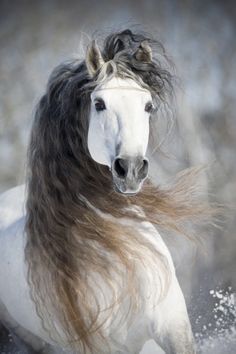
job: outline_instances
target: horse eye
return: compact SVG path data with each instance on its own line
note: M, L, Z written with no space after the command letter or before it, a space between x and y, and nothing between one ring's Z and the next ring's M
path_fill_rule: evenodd
M106 108L104 101L101 99L99 100L97 100L95 104L95 108L97 112L105 110Z
M154 107L152 103L153 102L148 102L145 106L145 111L149 113L152 113L154 109Z

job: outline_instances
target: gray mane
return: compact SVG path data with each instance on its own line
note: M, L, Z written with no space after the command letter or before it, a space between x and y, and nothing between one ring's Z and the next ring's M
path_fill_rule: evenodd
M38 105L35 116L28 153L28 190L26 230L27 240L25 255L29 271L28 278L31 290L31 295L44 326L49 332L55 328L54 323L58 321L66 334L67 342L78 352L97 352L94 344L104 340L103 327L97 322L100 309L96 295L90 285L87 276L90 272L98 273L104 283L114 296L112 310L117 300L122 301L124 295L130 295L130 313L133 314L140 304L139 293L138 274L132 260L139 260L151 263L166 275L165 284L160 285L165 290L168 284L165 259L134 230L115 221L123 217L141 220L147 220L158 225L179 231L184 220L207 214L205 205L193 202L188 192L192 187L193 173L182 175L174 187L162 190L154 186L147 179L139 195L132 197L118 195L113 189L111 174L108 168L95 162L90 156L87 145L88 122L90 105L90 93L100 83L114 75L124 78L131 78L150 91L154 99L166 102L173 92L173 77L167 69L167 59L162 45L145 34L135 34L128 30L108 36L103 43L102 52L105 64L92 79L84 61L74 60L63 64L56 68L51 75L45 92ZM136 60L135 54L144 40L152 47L154 54L152 60L148 62ZM126 273L127 283L119 293L114 293L115 273L120 280L121 272L117 264L121 265ZM109 214L114 218L105 220L85 203L81 195L103 213ZM142 208L145 216L139 216L131 210L132 204Z

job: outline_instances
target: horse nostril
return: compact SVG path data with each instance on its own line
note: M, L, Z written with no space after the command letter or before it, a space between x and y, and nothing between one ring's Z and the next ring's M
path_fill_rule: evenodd
M118 176L122 178L125 178L127 176L128 170L128 164L126 160L120 158L116 158L114 162L114 169Z
M149 164L147 159L144 159L138 173L139 177L139 178L143 179L147 177L148 171L148 166Z
M125 158L127 159L121 158L116 158L114 161L113 165L113 169L118 177L124 179L128 178L128 174L129 174L129 178L134 179L142 180L146 178L148 173L148 161L149 160L138 157L139 158Z

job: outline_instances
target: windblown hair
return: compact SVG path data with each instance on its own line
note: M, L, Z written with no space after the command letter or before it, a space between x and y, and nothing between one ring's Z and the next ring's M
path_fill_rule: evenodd
M107 36L102 51L105 64L92 79L89 75L85 61L74 60L64 64L55 69L49 80L46 92L39 102L32 130L28 159L29 172L26 228L27 238L25 253L29 271L28 277L36 307L46 329L62 343L64 333L67 339L61 344L71 346L75 352L99 352L100 342L105 341L104 328L116 305L128 298L132 315L140 305L137 263L145 265L149 262L167 276L160 284L164 290L168 285L168 269L164 257L153 248L127 220L134 220L138 223L145 220L166 228L181 231L184 221L194 219L203 214L205 206L198 203L193 198L192 182L193 172L183 173L172 187L161 189L152 185L150 180L146 181L141 192L137 195L132 197L120 195L113 190L111 174L108 168L95 162L90 156L87 145L88 121L90 106L90 95L96 86L115 75L124 78L131 78L150 91L153 98L166 105L173 92L172 76L165 66L165 53L160 44L143 34L134 34L129 30ZM94 278L108 290L111 295L109 306L102 308L98 298L101 294L96 293L90 280ZM140 61L134 55L143 41L147 41L156 53L150 62ZM135 212L132 206L138 207L141 213ZM99 317L103 310L102 322ZM126 219L127 223L119 221Z

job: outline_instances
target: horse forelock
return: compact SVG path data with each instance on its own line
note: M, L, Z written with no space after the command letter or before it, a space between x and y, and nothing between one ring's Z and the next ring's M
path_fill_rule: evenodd
M158 269L165 276L159 284L166 290L168 282L168 269L164 258L150 243L143 239L137 228L116 221L123 218L139 221L148 220L158 225L179 231L184 220L192 219L207 212L206 206L191 200L188 193L196 173L192 171L182 176L172 188L162 190L152 185L149 180L145 183L142 191L135 197L122 196L114 192L109 168L98 164L89 155L87 144L88 121L90 102L90 93L99 85L114 76L132 79L148 90L159 100L166 102L173 92L172 76L162 61L166 61L165 52L160 53L149 63L141 63L132 56L142 41L146 40L152 45L160 48L159 44L143 34L134 34L130 31L125 31L109 36L105 41L102 53L106 63L92 80L89 75L84 62L72 61L58 67L50 77L45 95L41 99L36 111L28 154L28 168L29 172L26 228L27 240L25 255L29 271L29 282L38 313L47 329L53 331L53 323L54 319L60 323L71 346L80 351L100 352L96 349L104 339L103 326L110 314L109 310L102 324L99 317L101 309L88 275L97 274L112 295L109 309L112 310L118 302L129 296L130 300L130 319L140 305L139 286L137 266L139 262ZM126 276L125 288L121 289L120 283L125 272ZM134 213L132 206L141 207L142 214ZM92 205L102 213L96 212Z

